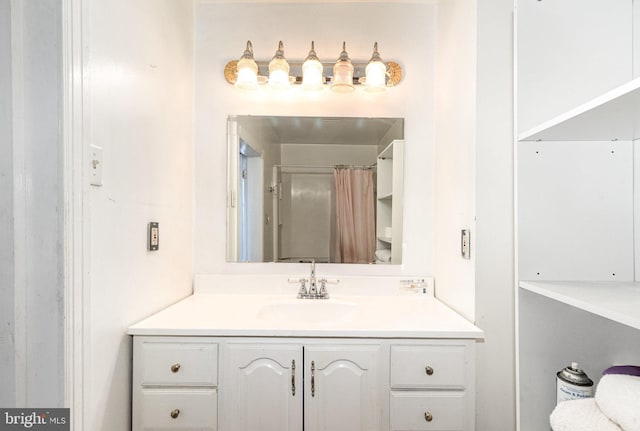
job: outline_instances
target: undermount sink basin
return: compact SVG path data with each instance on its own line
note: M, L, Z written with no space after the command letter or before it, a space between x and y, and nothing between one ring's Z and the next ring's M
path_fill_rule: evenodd
M355 317L357 310L357 305L353 303L319 299L296 299L298 300L272 302L265 305L258 311L258 318L265 320L277 321L314 322L324 322L328 323L343 322L349 321Z

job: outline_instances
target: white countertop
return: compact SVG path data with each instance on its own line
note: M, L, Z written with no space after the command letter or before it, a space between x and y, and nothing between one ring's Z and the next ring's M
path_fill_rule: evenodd
M416 294L404 295L347 295L333 294L330 300L295 299L295 293L279 294L254 294L196 293L132 326L127 331L131 335L194 336L243 336L382 338L440 338L481 339L484 334L481 330L432 296ZM308 321L303 315L300 319L276 319L260 317L265 305L279 303L296 305L296 301L313 301L319 308L326 304L338 303L347 304L356 311L348 318Z

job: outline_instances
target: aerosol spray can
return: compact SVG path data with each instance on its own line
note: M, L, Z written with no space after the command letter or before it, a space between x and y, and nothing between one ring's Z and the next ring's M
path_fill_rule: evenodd
M557 403L569 400L585 398L589 398L593 396L593 382L579 366L575 361L570 366L566 367L558 372L556 381L557 389Z

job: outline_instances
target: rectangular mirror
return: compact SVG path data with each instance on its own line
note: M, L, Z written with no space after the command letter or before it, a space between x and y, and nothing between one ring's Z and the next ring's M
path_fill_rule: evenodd
M377 264L401 264L402 255L404 119L399 118L286 117L269 116L232 116L228 118L227 221L227 260L231 262L307 262Z

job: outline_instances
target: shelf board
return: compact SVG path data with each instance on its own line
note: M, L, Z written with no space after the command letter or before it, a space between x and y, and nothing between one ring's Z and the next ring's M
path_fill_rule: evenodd
M377 158L382 159L393 159L393 148L394 142L392 141L377 157Z
M619 140L630 141L640 138L640 77L629 82L585 103L519 135L519 141L601 141Z
M379 236L376 238L380 241L391 244L392 243L392 239L391 237L387 237Z
M377 197L377 200L391 200L392 198L392 192L390 192L384 195L381 195Z
M628 282L604 282L550 281L541 282L535 281L520 281L519 286L524 289L569 305L588 312L631 327L640 330L640 283Z

